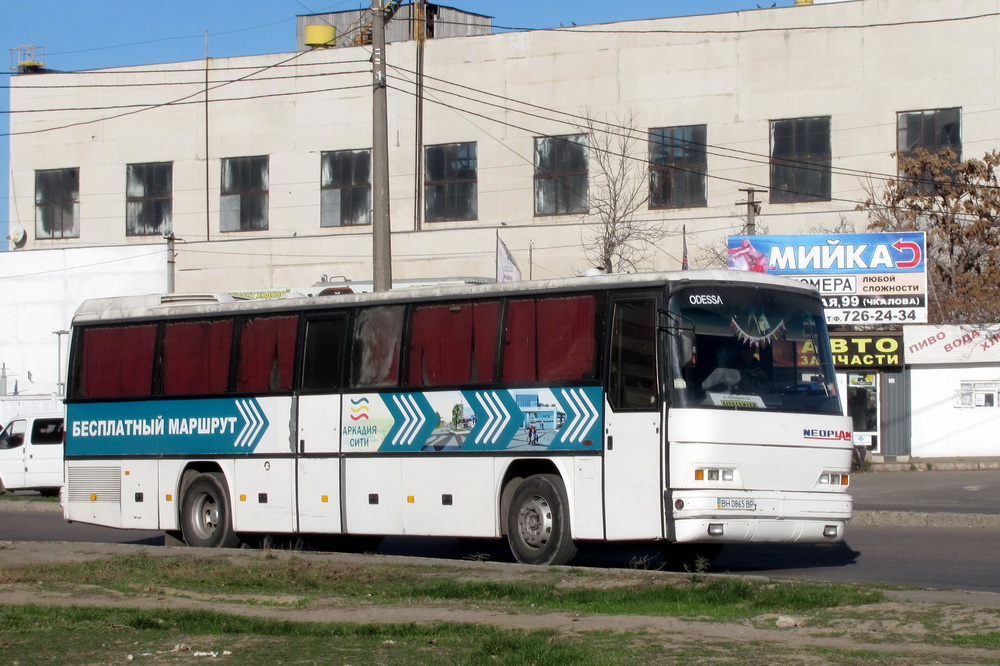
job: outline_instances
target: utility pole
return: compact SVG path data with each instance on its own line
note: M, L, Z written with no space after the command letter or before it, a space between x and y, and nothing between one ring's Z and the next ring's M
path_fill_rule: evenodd
M373 105L373 160L372 183L373 209L373 291L390 291L392 282L391 269L391 239L389 210L387 101L385 55L385 14L380 0L372 0L370 10L372 23Z
M737 202L737 205L747 205L747 214L746 235L756 235L756 228L755 221L756 215L759 215L761 211L761 203L755 200L755 193L764 191L751 188L740 189L740 191L747 193L747 201Z
M172 231L165 233L164 237L167 242L167 258L166 291L169 295L175 292L175 252L174 250L176 237Z

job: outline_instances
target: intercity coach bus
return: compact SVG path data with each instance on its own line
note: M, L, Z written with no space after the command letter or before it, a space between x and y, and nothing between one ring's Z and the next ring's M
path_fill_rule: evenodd
M124 528L162 531L195 547L232 547L268 534L338 542L400 535L506 539L517 562L539 564L569 563L581 543L639 541L716 549L729 542L838 542L853 511L848 489L852 450L850 419L842 415L821 300L801 283L765 275L722 271L681 271L274 300L183 304L177 295L87 300L74 316L68 380L64 512L67 520Z

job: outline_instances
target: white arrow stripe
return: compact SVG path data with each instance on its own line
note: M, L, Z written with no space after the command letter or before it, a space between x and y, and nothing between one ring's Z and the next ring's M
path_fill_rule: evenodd
M247 437L250 426L250 420L244 407L241 400L235 401L235 405L238 410L239 411L244 423L242 428L234 443L234 448L242 448L243 442Z
M599 417L599 413L595 406L584 391L580 389L580 397L590 414L590 415L580 433L581 438L585 436Z
M246 446L251 447L257 440L264 428L265 419L263 417L255 401L249 400L245 402L254 421L254 426L251 434L246 441Z
M478 394L480 401L487 413L487 421L486 425L482 431L478 443L489 442L493 431L499 419L499 415L494 406L493 402L489 393Z
M406 443L411 444L415 439L419 431L423 425L426 419L417 402L412 395L408 395L404 399L407 403L410 409L411 417L413 421L407 434Z
M562 434L560 438L560 442L566 442L570 437L570 433L575 428L576 420L580 417L572 398L568 391L563 391L563 395L567 398L566 402L567 410L572 412L572 416L568 419L568 423L564 425Z
M498 394L494 393L494 398L496 401L496 406L498 410L502 415L501 421L498 423L492 444L497 441L512 419L511 415L505 407Z
M566 393L576 406L577 412L577 419L573 424L569 437L570 441L577 441L580 439L581 429L585 422L588 413L579 396L576 392L569 390Z
M394 403L400 412L403 422L396 434L392 444L403 443L405 440L406 431L408 430L410 422L410 414L400 395L394 395L393 398Z

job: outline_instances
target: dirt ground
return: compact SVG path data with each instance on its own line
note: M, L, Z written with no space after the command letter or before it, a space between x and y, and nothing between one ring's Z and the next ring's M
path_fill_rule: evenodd
M676 646L762 644L796 656L795 663L826 663L814 657L817 648L839 651L865 650L872 654L884 654L894 663L998 663L999 651L940 644L952 634L1000 631L1000 595L926 590L890 591L885 603L823 614L825 619L771 615L745 618L730 624L662 616L612 615L565 612L485 609L460 602L388 606L334 598L310 599L306 606L291 606L301 600L291 597L246 598L196 595L161 589L123 594L82 585L65 585L53 590L29 584L0 585L0 605L40 604L58 606L127 607L149 609L193 608L280 620L340 623L412 623L426 625L447 622L489 625L505 629L552 630L566 636L595 631L640 632L650 640ZM55 542L42 543L0 542L0 567L5 569L31 564L67 562L141 550L155 556L184 554L194 557L263 557L261 550L218 551L182 548ZM438 568L443 576L496 581L515 580L523 575L523 568L517 564L380 556L391 562ZM599 570L600 576L568 576L566 567L549 567L540 581L563 585L590 585L611 586L659 576L691 576L647 570ZM309 553L310 557L330 558L348 563L375 556ZM266 556L291 557L303 554L279 551Z

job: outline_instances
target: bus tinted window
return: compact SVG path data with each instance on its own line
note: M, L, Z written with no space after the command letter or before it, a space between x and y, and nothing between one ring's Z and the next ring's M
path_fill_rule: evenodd
M246 320L243 326L239 347L239 359L236 388L237 392L254 393L286 392L291 390L292 384L297 326L298 319L294 316L255 317Z
M225 392L228 387L233 329L233 320L227 320L170 323L165 326L163 346L163 395L205 395Z
M656 314L655 300L621 302L615 305L610 345L610 368L608 390L608 399L614 409L636 409L653 410L658 409L657 393L656 334L655 320Z
M829 349L824 313L818 301L796 294L733 288L691 289L674 295L670 303L674 399L678 406L836 414L840 413L837 385L830 354L820 351Z
M527 299L509 301L504 337L504 356L502 378L505 382L562 381L594 379L596 375L595 335L596 299L593 295L580 297Z
M389 387L399 385L399 365L405 305L370 307L359 311L356 320L352 348L352 361L351 388Z
M151 394L157 326L154 323L149 325L105 327L84 329L80 352L79 367L80 376L77 381L78 398L109 398L146 397Z
M306 324L305 343L303 359L302 382L302 390L334 390L340 387L343 351L345 340L347 319L345 315L329 319L318 319L308 320Z
M499 302L488 302L416 307L412 316L407 378L409 386L435 386L483 383L492 381L498 328Z

